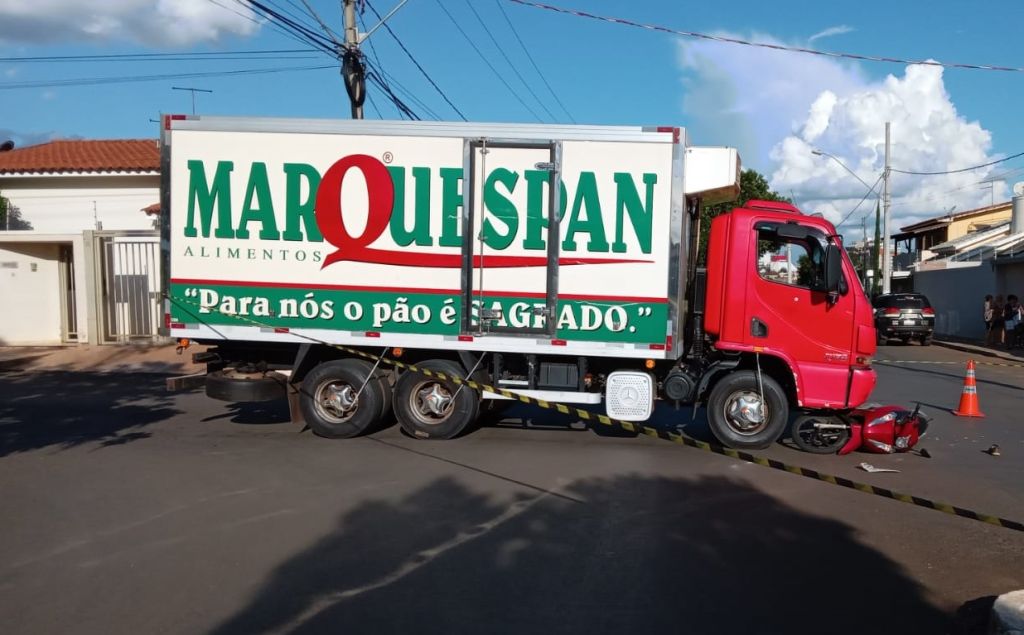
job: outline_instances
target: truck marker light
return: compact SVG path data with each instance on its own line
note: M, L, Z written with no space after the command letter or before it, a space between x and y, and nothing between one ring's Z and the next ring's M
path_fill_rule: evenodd
M552 339L550 343L554 346L565 346L567 345L567 341L563 339Z
M380 338L382 333L378 332L367 331L366 333L365 331L365 337L372 338Z
M469 335L459 335L458 337L458 341L463 342L470 342L474 340L473 336Z
M754 348L753 346L753 351L757 353L764 352L764 347L759 346L755 346Z
M164 130L171 130L171 121L176 120L183 120L187 117L184 115L166 115L164 118Z
M287 327L275 327L273 330L274 333L289 333L290 329Z
M650 344L649 347L650 350L666 350L666 345L664 344Z
M171 328L172 326L172 320L170 312L165 312L164 315L164 322L165 328Z
M392 356L399 358L404 354L404 349L400 347L395 347L391 349L392 352Z
M191 345L191 341L187 338L179 338L177 342L177 347L182 349L187 348Z
M182 329L186 327L187 326L183 323L178 322L174 322L170 324L169 328L174 329Z
M654 368L655 366L655 361L652 359L646 359L644 364L646 369L650 370Z

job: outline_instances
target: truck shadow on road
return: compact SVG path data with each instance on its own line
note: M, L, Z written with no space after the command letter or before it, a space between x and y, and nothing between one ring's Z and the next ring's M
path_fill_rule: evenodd
M277 632L310 633L759 633L946 633L949 618L924 598L922 588L890 558L857 540L855 527L796 510L740 480L722 477L679 479L631 474L578 481L557 490L497 500L448 477L438 479L396 501L368 501L339 516L335 529L276 567L244 607L210 632L219 635Z
M624 430L617 426L604 425L596 421L582 422L578 416L562 414L552 410L543 409L533 405L515 404L497 413L482 417L481 426L523 428L554 431L588 430L599 436L630 438L637 437L641 433ZM681 432L694 439L711 443L717 443L710 430L704 409L687 406L677 408L671 404L657 403L653 415L643 424L661 430ZM596 414L605 414L602 407L589 409Z
M56 371L36 371L23 373L0 373L0 457L15 453L50 448L65 449L95 442L101 448L121 445L150 437L146 427L165 420L181 412L173 407L173 396L165 391L163 375L140 373L111 373Z

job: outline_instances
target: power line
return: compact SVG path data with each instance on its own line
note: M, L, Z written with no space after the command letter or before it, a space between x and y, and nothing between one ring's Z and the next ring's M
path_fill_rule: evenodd
M6 83L0 84L0 90L8 90L34 88L63 87L126 83L208 77L218 77L300 71L331 69L335 65L322 65L320 66L306 66L284 67L257 69L241 69L235 70L152 75L106 77L78 78Z
M318 14L307 0L302 0L302 2L308 11L321 27L324 32L333 40L336 45L341 46L341 45L336 35L320 17Z
M522 48L527 57L549 92L572 123L577 123L549 83L534 59L528 48L523 41L513 23L510 19L502 4L501 0L495 0L495 1L510 29Z
M245 4L267 19L282 26L291 34L320 50L337 57L336 47L332 41L304 24L289 17L257 0L244 0ZM243 0L235 0L241 4Z
M555 117L533 90L523 77L518 70L497 40L480 15L469 0L464 0L468 8L470 9L501 55L518 78L541 107L554 122Z
M878 177L875 182L854 208L834 227L838 228L849 219L849 218L875 190L884 175L884 174Z
M929 172L909 171L901 170L890 168L890 171L902 174L922 176L929 176L953 174L967 172L994 165L1020 157L1024 156L1024 152L1021 152L1001 159L978 165L954 170Z
M316 52L315 48L299 49L258 50L164 53L145 53L123 54L45 56L15 57L0 57L0 62L5 63L79 62L95 62L172 61L247 59L253 59L253 56L275 56L270 59L276 59L282 56L287 56L297 59L304 59L308 54Z
M465 115L452 102L444 92L431 77L398 37L397 35L386 22L382 22L384 27L406 55L451 108L456 112L463 121L467 121ZM370 2L366 0L366 4L378 19L382 19L380 15Z
M261 27L263 23L249 15L240 13L236 10L222 4L217 0L210 0L210 2ZM272 21L270 21L271 27L290 38L301 43L305 43L305 41L288 32ZM252 8L246 5L240 0L234 0L235 4L252 12Z
M407 114L412 118L418 120L422 118L413 112L409 106L397 95L392 87L392 83L406 96L426 112L432 118L436 120L440 119L437 114L428 107L412 93L391 77L386 75L375 63L371 63L368 58L367 67L373 72L375 81L381 87L384 92L386 97L396 106L400 114Z
M541 119L537 114L516 92L500 74L461 27L458 22L439 0L434 0L437 4L448 17L456 28L467 41L477 54L484 62L501 82L526 110L539 122Z
M601 21L666 33L705 40L763 48L808 54L827 57L859 60L863 61L934 66L964 69L1013 72L1024 72L1024 67L1014 67L963 63L945 62L933 60L914 60L877 56L872 56L849 53L825 51L809 48L749 41L737 38L718 36L697 32L680 30L658 25L641 23L626 19L601 15L524 0L503 0L524 6Z

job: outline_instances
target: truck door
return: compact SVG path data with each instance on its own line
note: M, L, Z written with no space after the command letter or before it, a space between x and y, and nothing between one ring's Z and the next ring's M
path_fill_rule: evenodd
M488 139L469 139L465 145L466 194L464 214L462 282L464 334L478 335L490 332L550 336L554 335L559 247L559 220L554 201L560 200L560 173L561 145L556 142L511 142Z
M804 401L827 400L838 406L842 404L850 366L854 340L855 281L847 281L847 293L830 298L824 290L824 256L828 240L822 231L792 222L760 222L755 225L756 245L756 274L752 283L752 293L746 310L747 342L752 345L786 350L802 371Z

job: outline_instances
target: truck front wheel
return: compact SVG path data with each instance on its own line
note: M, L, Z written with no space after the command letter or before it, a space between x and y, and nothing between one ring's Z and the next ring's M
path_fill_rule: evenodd
M480 407L480 395L477 391L465 385L460 386L454 382L411 371L407 371L401 375L396 383L393 403L395 414L402 428L410 435L426 439L449 439L458 435L469 425L478 419ZM430 360L418 365L422 368L437 371L449 376L464 377L465 373L459 365L446 360Z
M379 422L385 409L386 401L382 382L370 376L373 367L365 361L353 359L346 359L322 363L311 370L302 381L300 407L305 420L317 436L332 438L349 438L363 434Z
M712 390L706 407L709 426L713 435L725 446L740 449L759 449L768 447L778 439L785 430L788 419L788 404L784 391L778 383L762 372L759 386L757 373L748 369L731 373L719 381Z

